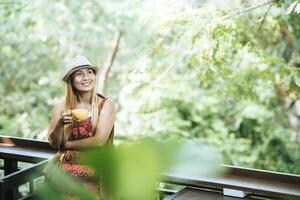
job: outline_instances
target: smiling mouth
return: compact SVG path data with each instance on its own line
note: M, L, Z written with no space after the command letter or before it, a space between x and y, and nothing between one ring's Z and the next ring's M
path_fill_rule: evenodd
M86 82L88 83L83 83L80 85L85 86L90 86L91 84L91 82Z

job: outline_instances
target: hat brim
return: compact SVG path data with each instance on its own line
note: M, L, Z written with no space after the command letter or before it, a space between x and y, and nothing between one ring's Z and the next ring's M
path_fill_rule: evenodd
M81 65L83 66L78 66L74 68L73 68L69 71L67 72L63 78L63 81L67 82L70 76L76 71L83 68L89 68L96 72L97 73L99 69L99 67L95 66L85 65Z

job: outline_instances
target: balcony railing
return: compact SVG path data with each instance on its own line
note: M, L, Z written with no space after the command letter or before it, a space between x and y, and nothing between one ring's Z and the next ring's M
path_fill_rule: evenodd
M0 136L0 159L3 159L3 166L1 168L4 172L4 177L1 177L0 182L0 200L28 199L32 199L32 197L34 190L34 183L35 179L46 176L42 171L43 167L47 164L47 159L51 158L55 154L54 150L52 150L47 142L36 141L34 140L17 138ZM18 191L18 187L29 182L29 195L26 197L22 197ZM19 162L32 163L33 165L29 167L25 168L20 168L18 165Z
M179 191L164 189L159 189L160 199L170 200L183 199L238 199L236 198L251 199L263 198L266 199L300 199L300 176L296 175L259 170L232 166L224 165L225 171L228 171L225 175L213 177L198 176L190 177L186 177L168 173L162 175L161 182L174 184L181 186L185 186L185 188ZM46 176L42 171L43 167L47 164L47 160L53 156L55 151L51 149L47 142L38 141L27 139L0 136L0 159L3 159L3 166L0 167L4 171L4 175L0 180L0 200L29 199L34 199L34 193L35 189L34 184L35 180ZM29 192L26 197L22 197L18 191L18 187L29 182ZM22 168L18 165L19 162L32 163L33 166Z

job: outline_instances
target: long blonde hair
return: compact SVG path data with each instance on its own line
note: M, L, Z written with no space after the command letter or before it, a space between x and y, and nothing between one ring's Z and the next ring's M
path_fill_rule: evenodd
M73 80L72 75L68 80L67 82L65 96L64 101L65 99L64 107L64 111L69 110L73 110L77 104L79 100L78 99L78 93L74 87L72 83ZM91 102L90 102L92 106L92 132L94 132L97 126L99 110L99 99L97 96L97 76L95 76L95 80L96 80L95 86L93 89ZM71 124L69 124L64 127L64 139L65 141L71 137L71 130L72 128Z

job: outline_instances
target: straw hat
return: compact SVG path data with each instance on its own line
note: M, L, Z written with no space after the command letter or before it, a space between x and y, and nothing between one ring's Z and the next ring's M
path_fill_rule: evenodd
M83 56L79 55L80 56L77 56L68 60L66 67L66 71L64 77L63 76L63 81L67 82L67 81L71 74L75 72L77 70L83 68L87 68L85 67L91 68L96 74L99 68L95 66L92 65L88 59Z

